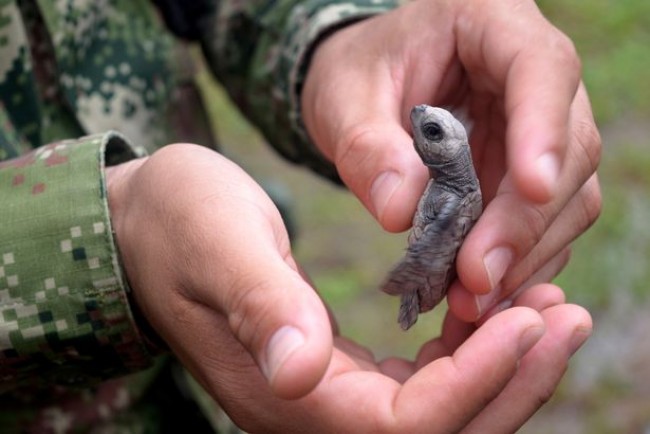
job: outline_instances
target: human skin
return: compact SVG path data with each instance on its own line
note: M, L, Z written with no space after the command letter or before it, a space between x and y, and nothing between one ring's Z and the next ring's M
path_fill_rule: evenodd
M500 433L515 430L550 397L565 370L570 357L587 338L592 328L590 315L579 306L565 304L563 291L553 285L536 285L514 300L515 307L495 314L479 327L448 313L440 336L424 344L414 362L395 357L377 361L369 350L339 334L319 296L292 257L287 234L280 215L262 189L235 164L208 149L192 144L169 145L151 156L107 169L107 178L112 220L124 266L140 311L181 362L241 427L250 432L377 432L382 433L471 431Z
M341 29L323 41L316 52L302 94L302 111L309 133L324 155L333 161L345 183L387 231L406 230L429 175L413 149L408 129L408 114L413 106L422 103L456 109L467 114L473 125L470 142L485 204L485 211L465 241L458 255L457 265L460 281L450 289L449 306L462 319L473 322L524 285L533 275L553 277L566 264L566 250L572 240L590 226L601 210L601 196L595 171L600 157L601 143L584 86L580 79L580 61L570 40L547 21L531 0L469 1L462 2L423 0L408 3L392 12ZM319 110L319 107L337 107L337 110Z
M414 362L393 358L376 362L368 350L338 335L325 307L293 258L280 215L260 188L238 166L204 148L184 144L169 146L149 157L108 169L108 198L117 240L136 303L152 326L195 377L244 429L254 432L444 432L505 432L517 430L555 390L571 356L591 332L591 319L585 309L565 303L563 291L545 283L566 264L569 243L592 223L601 208L596 169L601 146L580 75L579 61L570 42L543 18L532 1L450 1L416 0L386 14L350 25L319 42L302 93L303 114L309 133L321 151L335 163L345 183L387 231L406 230L429 175L411 146L407 117L412 105L424 103L465 108L474 124L470 142L487 207L457 257L460 280L449 291L450 310L440 336L425 344Z

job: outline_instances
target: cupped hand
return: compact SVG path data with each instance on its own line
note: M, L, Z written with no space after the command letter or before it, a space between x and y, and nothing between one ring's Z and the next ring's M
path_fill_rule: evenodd
M271 393L249 354L231 334L220 334L219 344L226 352L207 347L223 370L219 379L212 378L202 384L209 390L213 390L220 404L240 427L251 433L436 433L460 432L493 433L515 432L550 398L566 369L569 358L590 334L592 325L588 312L577 306L564 304L564 295L559 288L547 284L533 288L515 300L516 307L495 315L478 329L448 313L440 337L425 344L414 362L395 357L377 362L370 351L343 337L336 336L333 356L323 379L314 390L303 398L290 401L279 399Z
M397 231L407 229L429 174L412 147L407 116L412 106L422 103L447 107L464 113L473 126L469 142L487 206L459 252L457 264L460 280L450 292L450 308L462 319L472 322L527 283L554 276L566 262L569 243L593 223L600 210L600 192L595 171L600 157L600 140L580 74L580 63L571 41L544 18L532 0L446 2L435 0L416 0L388 13L344 27L320 42L312 59L301 97L303 119L312 138L322 152L334 162L343 180L386 230Z
M318 296L305 281L291 255L288 237L279 213L264 191L236 165L212 151L195 145L169 145L147 159L135 160L108 170L108 195L112 220L123 263L137 305L153 328L196 377L216 391L222 377L234 374L240 367L232 364L226 355L234 351L224 339L236 340L250 354L248 364L254 364L263 372L272 392L284 398L302 396L317 385L329 364L332 350L332 331L327 312Z
M570 356L591 332L591 318L582 308L565 304L561 289L548 285L537 286L515 299L515 308L494 314L478 329L449 312L440 337L424 345L415 362L392 358L377 363L370 352L337 334L321 301L291 257L287 236L276 208L258 186L234 164L210 150L192 145L171 145L147 159L136 160L108 170L109 203L119 248L137 305L151 325L193 375L240 426L251 432L427 432L449 432L463 428L480 432L505 432L520 426L550 396L562 376Z

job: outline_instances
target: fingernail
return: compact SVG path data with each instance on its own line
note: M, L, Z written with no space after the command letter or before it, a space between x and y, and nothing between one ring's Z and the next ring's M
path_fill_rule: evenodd
M501 289L499 285L487 294L475 296L475 301L479 316L480 317L491 308L499 299L501 294Z
M545 330L543 326L529 326L521 335L518 344L518 352L519 358L523 357L541 338Z
M488 307L485 314L481 313L479 320L474 323L478 326L482 325L488 320L499 313L512 307L513 303L512 299L507 299L502 301L490 308Z
M500 282L515 256L511 248L505 247L496 247L488 252L483 258L483 263L486 270L491 288L494 289Z
M498 297L493 297L489 302L485 302L485 305L481 307L480 316L480 321L485 321L490 318L505 310L509 309L513 304L513 300L509 298L501 301L498 300ZM501 293L501 289L499 287L495 292ZM492 294L487 295L482 297L487 297ZM481 303L480 301L476 303Z
M536 163L537 169L542 178L542 181L550 193L554 191L557 183L560 171L560 163L555 153L548 152L537 158Z
M294 327L290 326L283 326L272 336L267 345L266 353L266 357L262 367L262 371L269 382L271 382L279 370L295 351L305 343L305 338L301 331Z
M392 171L387 171L380 174L373 183L370 192L370 198L376 217L381 217L387 204L398 187L399 187L403 180L402 176L398 172Z
M575 354L578 350L586 341L591 335L593 329L586 327L578 327L574 332L569 342L569 351L570 355Z

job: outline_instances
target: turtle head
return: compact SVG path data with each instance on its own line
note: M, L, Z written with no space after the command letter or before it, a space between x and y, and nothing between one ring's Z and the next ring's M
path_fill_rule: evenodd
M448 111L441 108L424 105L418 105L413 108L410 115L412 125L415 148L425 164L435 165L454 159L468 144L467 134L463 125Z

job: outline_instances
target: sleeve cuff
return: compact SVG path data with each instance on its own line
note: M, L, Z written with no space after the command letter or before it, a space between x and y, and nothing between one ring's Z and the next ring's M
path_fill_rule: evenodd
M119 264L116 246L110 222L103 169L107 163L114 164L138 157L136 151L118 133L110 132L44 146L24 156L0 164L0 192L1 198L0 223L0 377L12 384L33 383L36 377L45 383L86 386L98 381L143 369L151 365L153 360L136 325L128 300L125 278Z
M292 128L303 144L302 152L309 155L305 160L316 162L311 167L326 177L338 180L336 170L330 162L325 159L309 137L301 116L300 96L312 55L317 46L327 35L340 28L363 19L394 9L399 4L394 0L373 0L359 1L354 3L346 2L334 3L321 0L313 0L295 8L294 12L289 19L289 27L299 29L288 34L285 44L292 56L283 56L281 61L287 63L278 69L289 71L289 84L288 89L290 110L289 115Z

